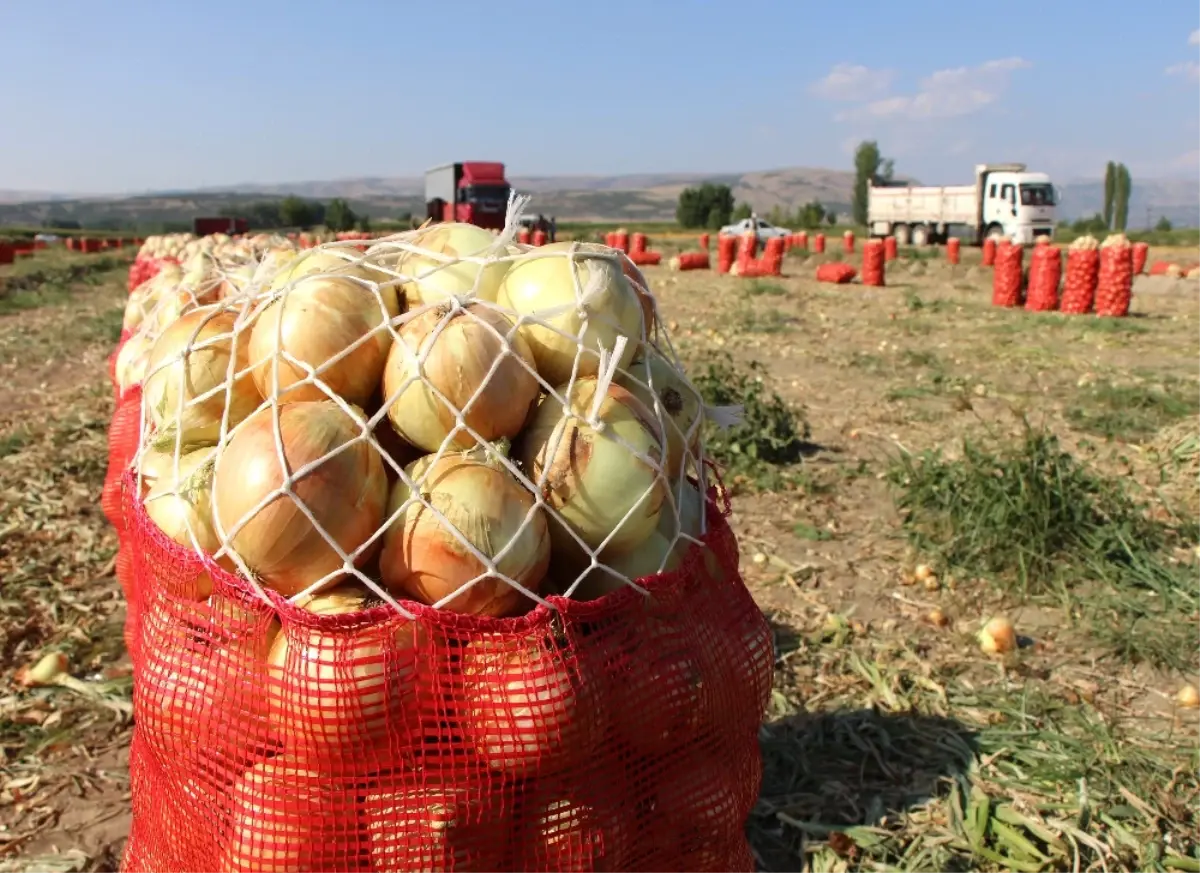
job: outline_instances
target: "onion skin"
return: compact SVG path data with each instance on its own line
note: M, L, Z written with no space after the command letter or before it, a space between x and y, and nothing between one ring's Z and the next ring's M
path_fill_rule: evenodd
M483 555L493 558L512 541L512 545L496 565L497 570L537 593L549 564L551 545L543 512L533 512L534 497L498 462L486 462L463 454L440 457L428 456L410 465L405 472L419 487L425 500L439 511ZM380 559L381 578L391 592L427 604L436 603L487 571L487 567L461 545L434 513L415 500L387 530ZM499 576L489 575L445 604L449 611L488 616L504 616L516 613L528 599ZM389 501L389 518L412 494L402 479L397 481Z
M356 277L378 284L392 281L393 277L375 267L367 260L360 259L358 252L351 253L342 249L315 249L295 254L283 260L269 284L270 292L280 292L288 285L308 276L321 275L343 277ZM396 292L394 286L380 287L380 293L386 301L390 300L389 310L396 310Z
M332 401L286 403L279 407L279 424L288 469L294 471L321 458L326 459L314 470L292 484L292 493L309 508L315 518L347 555L365 543L382 523L387 495L387 481L380 455L365 441L330 456L331 452L361 434L360 425ZM279 493L227 542L264 584L285 596L293 596L340 568L344 563L292 499ZM214 517L227 536L263 497L281 487L285 477L277 453L272 409L266 406L248 419L225 447L218 460L214 477ZM373 549L367 549L357 559L362 563L370 558Z
M385 399L402 392L388 409L388 416L397 432L408 442L427 452L437 452L451 433L450 449L469 449L477 443L468 431L457 429L455 411L462 411L465 423L489 442L518 435L540 393L531 351L523 337L513 330L513 324L503 313L478 305L470 305L454 313L440 307L425 311L403 325L399 332L401 341L393 345L382 374ZM429 387L439 390L456 409L451 409ZM430 335L445 320L446 324L434 338ZM490 377L489 372L498 357L500 362ZM500 337L512 336L509 344Z
M440 255L450 258L481 257L497 240L490 232L467 223L446 222L432 225L418 232L406 241L430 254L403 251L389 256L385 248L379 248L385 260L392 260L396 271L410 278L401 285L411 308L444 301L449 297L463 295L475 289L477 299L496 302L498 287L509 267L509 262L500 260L484 264L469 261L449 262L433 256Z
M511 777L541 776L567 770L591 758L606 729L605 710L600 704L595 683L582 681L549 641L537 637L520 642L515 650L484 641L472 642L463 655L463 681L467 707L463 715L463 730L488 766Z
M160 335L151 352L144 388L144 404L163 444L178 440L185 446L213 445L218 441L227 398L229 402L228 423L231 429L257 409L262 399L250 376L247 337L233 336L236 314L209 309L194 310L178 319ZM232 388L228 384L227 373L232 355L235 361ZM198 402L191 401L221 386L226 388ZM199 343L216 340L200 350L193 347Z
M281 352L318 370L316 378L331 391L353 404L364 405L376 389L393 339L383 323L399 313L394 288L381 289L380 295L354 281L333 275L315 274L299 279L286 294L259 313L249 339L249 358L255 364L253 379L262 397L274 396L274 370L278 370L279 396L285 400L324 400L330 395L317 384L296 384L308 377L305 369L284 358ZM354 350L332 364L327 362L357 342Z
M571 256L573 243L556 243L543 247L512 263L498 291L497 303L521 316L528 316L546 323L526 322L519 329L528 342L540 374L549 384L557 385L569 382L580 342L587 351L579 357L578 376L593 376L599 373L599 349L614 350L617 335L629 339L618 365L627 368L643 336L642 308L637 294L615 258L577 247ZM584 305L577 300L575 279L577 273L580 292L586 292L595 275L599 274L599 288ZM556 314L541 314L563 305L571 308ZM580 310L585 310L588 322L585 332Z
M118 390L121 394L133 386L142 382L145 376L146 368L154 342L146 332L140 331L127 339L117 354L115 373Z
M406 703L411 703L417 688L416 623L406 621L395 627L393 622L343 630L326 631L303 625L289 626L276 636L266 659L272 682L269 687L270 718L286 749L317 749L319 754L353 754L387 737L389 725L398 729ZM357 583L347 583L324 591L299 604L307 611L323 616L346 615L365 610L378 602L371 590Z
M650 411L655 419L660 418L654 402L656 397L661 408L663 431L666 437L667 457L665 471L670 481L676 481L685 474L689 455L698 461L702 427L703 401L698 392L668 360L654 346L647 346L626 372L618 372L613 380L634 394Z
M175 475L173 457L165 472L146 493L143 503L148 517L159 529L175 542L190 550L196 548L211 556L221 548L221 542L212 527L211 485L214 466L213 459L215 448L205 448L183 455L179 462L179 476ZM208 572L203 571L183 586L169 586L176 595L203 600L212 594L212 580Z
M706 868L640 867L631 865L636 844L634 812L615 805L602 809L581 799L579 787L556 783L556 779L533 786L523 800L522 818L525 824L515 844L516 861L511 870L579 870L616 872L633 869L702 869Z
M571 415L565 415L561 405L550 396L541 403L522 436L517 454L530 480L542 489L543 500L593 550L615 530L607 547L620 551L630 551L645 541L658 525L667 487L661 471L662 449L659 427L653 416L630 391L611 383L596 418L605 426L599 433L584 420L590 412L598 384L595 378L578 379L569 392L560 387L559 393L567 397ZM556 523L549 525L556 549L561 541L567 549L574 540ZM650 464L637 457L614 438L614 433L650 460ZM635 504L629 519L621 522Z
M510 827L506 812L494 800L482 809L478 800L466 788L435 784L367 795L365 807L365 829L368 835L373 869L381 871L428 871L432 873L469 870L490 871L503 869Z
M623 251L596 243L581 242L577 243L583 251L595 252L617 258L624 274L638 297L642 311L644 329L647 339L651 334L656 321L655 308L653 296L649 290L649 283L642 271ZM631 340L640 338L630 337Z

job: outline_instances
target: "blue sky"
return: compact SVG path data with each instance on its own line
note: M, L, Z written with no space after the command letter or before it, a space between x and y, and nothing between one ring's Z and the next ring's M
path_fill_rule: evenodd
M1009 11L988 3L864 0L852 5L799 0L534 2L310 0L138 0L13 2L0 17L0 189L107 192L356 177L416 175L435 163L473 158L504 160L514 175L602 174L673 171L736 171L788 166L848 167L853 145L875 137L900 171L930 183L966 181L975 162L1019 159L1064 179L1099 176L1107 159L1125 161L1136 178L1200 174L1200 11L1195 0L1052 0Z

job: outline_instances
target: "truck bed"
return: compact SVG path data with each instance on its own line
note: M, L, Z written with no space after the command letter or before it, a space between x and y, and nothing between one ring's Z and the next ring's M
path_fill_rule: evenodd
M972 185L962 186L936 186L892 188L869 188L868 217L870 222L960 224L974 225L977 220L977 188Z

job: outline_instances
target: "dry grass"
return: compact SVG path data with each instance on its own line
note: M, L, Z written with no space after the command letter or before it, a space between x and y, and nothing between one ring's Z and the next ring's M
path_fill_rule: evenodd
M761 732L765 783L748 829L760 863L768 870L1198 870L1196 711L1177 711L1172 700L1180 683L1197 681L1194 656L1173 665L1135 658L1096 633L1097 587L1066 585L1083 561L1078 547L1038 565L1045 585L1022 586L1020 567L976 560L999 549L1006 524L1018 546L1038 540L1012 516L988 512L1014 492L950 504L911 487L887 474L922 457L956 489L979 486L962 439L979 448L975 468L1005 459L1029 432L1053 437L1072 471L1103 490L1119 482L1129 523L1171 532L1138 555L1194 581L1198 493L1196 288L1137 296L1134 317L1120 322L997 311L990 307L989 278L972 262L952 271L934 257L892 265L886 289L818 286L808 279L818 258L789 258L787 278L766 283L648 269L676 341L697 378L753 409L753 424L724 442L747 581L776 627L779 661L770 717ZM79 688L0 692L0 871L113 869L127 825L127 689L120 631L123 611L111 564L115 541L96 505L105 462L104 430L111 407L104 367L124 297L123 274L58 277L0 313L0 579L0 650L4 677L49 647L67 651ZM1013 617L1025 644L1004 659L982 655L973 639L981 621L999 611ZM1105 524L1115 510L1072 515L1052 499L1048 518L1073 537ZM903 567L918 559L938 562L938 582L906 588ZM1159 616L1173 632L1195 635L1195 605ZM914 508L942 514L910 543ZM968 520L985 550L954 550ZM1128 583L1119 573L1105 582L1111 599ZM1119 631L1129 616L1117 609L1109 627Z

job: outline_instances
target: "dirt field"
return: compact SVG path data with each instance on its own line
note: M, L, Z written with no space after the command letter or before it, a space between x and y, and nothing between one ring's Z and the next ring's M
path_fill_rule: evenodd
M1200 298L1196 282L1138 279L1131 318L1107 320L997 310L990 306L990 272L968 263L953 269L937 258L906 258L889 266L888 288L820 286L810 280L814 263L790 256L780 281L647 270L677 349L699 382L738 372L751 421L769 421L797 461L781 465L748 459L749 436L728 473L745 578L775 626L778 666L769 723L762 730L765 782L749 831L763 869L1198 870L1196 712L1175 705L1178 688L1197 681L1196 553ZM121 268L72 271L81 259L59 256L42 262L37 292L23 286L0 298L0 739L0 870L114 870L128 825L129 679L120 633L124 610L111 567L116 541L98 508L111 399L104 362L119 332L125 273ZM20 692L12 682L16 672L51 646L69 654L71 687ZM1022 647L1002 658L982 654L974 637L983 620L1000 613L1013 619ZM1073 525L1123 542L1094 539L1096 561L1045 535L1071 539ZM1093 518L1076 511L1093 496L1101 507ZM1001 495L983 512L973 494ZM913 580L920 563L930 564L934 578ZM1050 469L1050 485L1026 471Z

